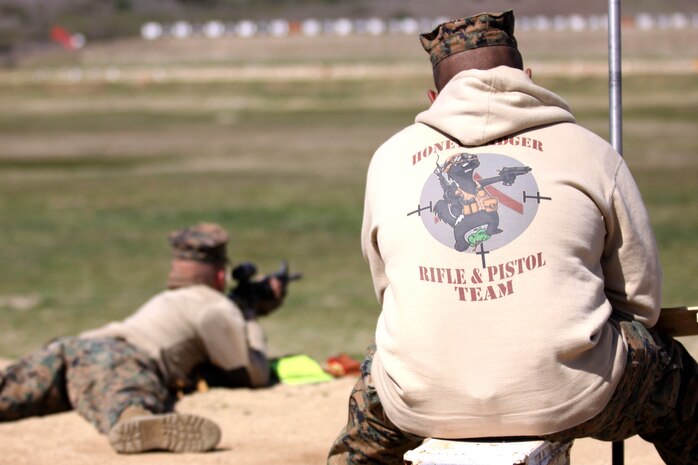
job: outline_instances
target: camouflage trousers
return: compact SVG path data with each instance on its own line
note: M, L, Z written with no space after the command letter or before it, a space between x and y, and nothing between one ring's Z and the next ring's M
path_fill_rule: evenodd
M609 403L596 417L573 428L541 438L553 441L569 441L576 438L591 437L606 441L620 441L636 434L653 444L667 465L698 465L698 370L696 362L679 342L633 322L621 322L620 326L629 348L626 369ZM371 365L376 346L372 343L362 366L361 375L350 396L348 423L333 444L328 457L328 465L401 465L403 453L420 445L424 438L403 432L390 421L385 414L371 379Z
M175 403L161 380L156 362L130 344L120 339L109 338L99 339L82 339L71 337L58 339L0 372L0 421L10 421L32 416L40 416L74 409L97 428L102 433L107 433L117 421L121 412L131 405L140 406L154 413L170 411Z

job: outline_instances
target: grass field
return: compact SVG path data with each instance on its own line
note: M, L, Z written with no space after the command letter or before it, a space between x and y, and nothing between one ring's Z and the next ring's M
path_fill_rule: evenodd
M371 336L379 310L359 247L365 170L373 150L388 136L413 121L415 113L425 108L429 68L416 43L391 47L389 41L362 38L328 43L263 43L256 55L243 40L212 47L199 41L150 43L134 54L133 43L95 46L77 57L55 54L31 58L17 71L0 75L0 321L0 357L16 357L56 335L70 334L125 316L162 287L168 264L167 232L203 220L218 222L232 230L231 256L235 261L252 260L264 271L274 271L282 258L290 260L292 270L304 272L304 280L293 284L286 306L264 322L274 355L302 352L321 359L341 350L359 356ZM624 153L647 202L660 247L665 274L665 305L698 304L698 137L698 84L695 73L630 74L624 78ZM606 76L543 73L534 78L569 101L581 124L608 136ZM262 78L171 80L138 79L138 71L157 67L195 70L226 67L233 70L253 65L264 70ZM394 75L339 76L330 70L339 63L348 66L411 66L419 72ZM657 63L698 57L692 48L635 49L629 46L629 60L642 60L642 49ZM64 71L78 66L86 72L114 65L126 79L62 80ZM565 63L567 59L548 51L544 39L522 38L531 45L531 63ZM595 47L580 59L603 64L604 42L596 38ZM310 70L300 78L283 79L284 68L300 64ZM686 340L696 354L696 337ZM570 48L581 41L567 38Z

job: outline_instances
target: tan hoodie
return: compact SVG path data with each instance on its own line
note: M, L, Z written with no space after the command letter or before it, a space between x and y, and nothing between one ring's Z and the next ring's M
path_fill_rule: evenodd
M424 436L448 438L536 435L561 431L591 418L606 405L624 369L627 347L610 315L637 320L651 327L657 320L660 304L661 274L655 242L640 194L622 158L603 140L576 124L564 100L533 83L522 71L507 67L460 72L442 91L429 110L418 115L415 123L393 136L376 151L368 172L362 242L382 309L376 329L377 350L371 374L388 417L403 430Z
M132 315L122 321L110 323L100 328L84 332L79 336L86 338L120 337L146 352L160 365L168 385L182 387L187 384L194 368L201 363L210 363L226 371L242 368L246 370L253 387L264 386L269 383L269 368L266 356L266 341L262 328L256 320L245 321L242 313L234 303L222 293L208 286L201 284L163 291L150 299Z

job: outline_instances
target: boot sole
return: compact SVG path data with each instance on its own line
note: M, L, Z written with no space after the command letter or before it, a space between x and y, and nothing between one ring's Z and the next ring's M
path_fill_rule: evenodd
M119 453L136 453L154 450L162 450L174 452L202 452L214 449L219 442L221 437L220 428L213 422L202 417L188 414L165 414L151 416L137 417L116 425L109 433L109 440L114 449Z

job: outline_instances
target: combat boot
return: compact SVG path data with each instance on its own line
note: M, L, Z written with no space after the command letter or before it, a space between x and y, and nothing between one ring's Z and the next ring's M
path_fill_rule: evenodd
M214 449L220 441L221 435L220 428L212 421L197 415L172 413L162 414L154 414L138 406L132 406L123 411L117 423L110 431L108 435L112 447L119 453L137 453L155 450L162 450L174 452L204 452Z

